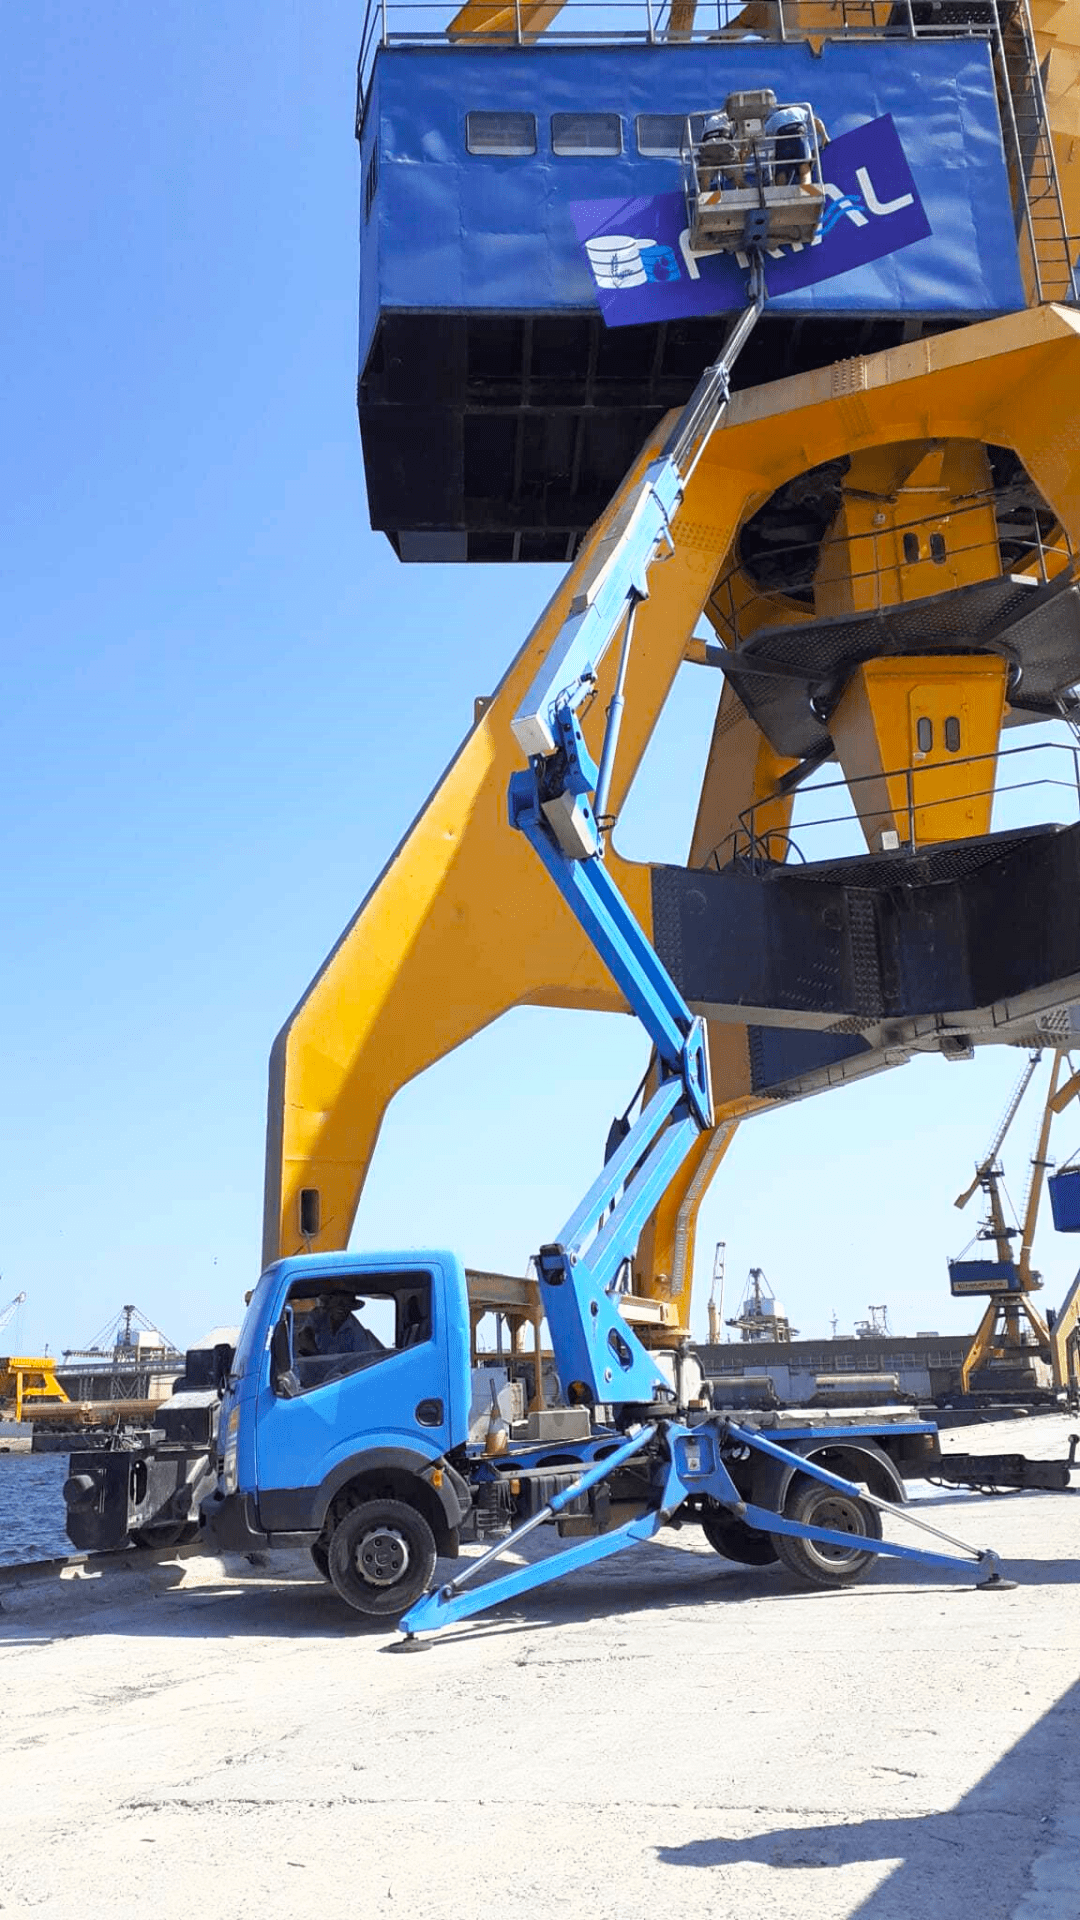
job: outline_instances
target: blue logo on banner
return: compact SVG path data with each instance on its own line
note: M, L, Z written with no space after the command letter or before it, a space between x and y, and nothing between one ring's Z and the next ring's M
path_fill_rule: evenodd
M641 248L641 260L649 281L661 283L677 280L682 277L681 270L674 252L671 247L653 243Z
M570 210L593 275L605 322L617 326L712 313L740 304L745 296L745 273L750 261L744 253L696 255L690 252L685 199L679 192L645 198L574 203ZM891 115L884 115L826 144L821 155L825 208L814 240L766 251L766 281L769 295L777 296L819 283L899 251L930 235L931 228Z

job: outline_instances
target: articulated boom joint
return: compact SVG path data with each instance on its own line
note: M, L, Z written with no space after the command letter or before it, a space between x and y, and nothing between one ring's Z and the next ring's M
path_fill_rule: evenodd
M545 1310L569 1389L592 1402L642 1406L670 1394L670 1385L621 1315L617 1291L625 1264L633 1255L644 1226L698 1138L714 1122L704 1021L692 1014L609 873L593 803L599 773L568 697L554 710L555 751L532 756L528 770L512 776L509 792L509 819L528 839L654 1043L659 1081L643 1111L554 1241L541 1249L536 1264Z

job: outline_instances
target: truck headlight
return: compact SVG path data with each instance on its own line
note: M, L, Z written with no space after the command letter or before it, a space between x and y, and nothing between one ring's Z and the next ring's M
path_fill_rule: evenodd
M237 1469L237 1441L235 1435L230 1435L227 1440L222 1463L221 1478L223 1490L226 1494L236 1493L238 1480Z

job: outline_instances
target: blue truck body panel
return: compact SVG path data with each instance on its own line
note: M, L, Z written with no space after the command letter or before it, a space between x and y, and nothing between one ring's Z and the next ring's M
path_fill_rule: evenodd
M262 1276L248 1309L221 1414L220 1432L228 1445L231 1417L236 1411L236 1492L262 1499L277 1492L317 1489L347 1462L373 1451L406 1449L432 1463L467 1439L470 1399L470 1346L466 1279L460 1260L447 1250L423 1250L395 1253L307 1255L275 1262ZM271 1377L271 1339L290 1295L300 1286L317 1295L321 1283L351 1281L359 1292L377 1293L380 1282L403 1271L431 1275L431 1312L425 1340L402 1351L388 1351L363 1369L313 1386L291 1398L276 1393ZM420 1406L442 1413L421 1424L416 1415Z

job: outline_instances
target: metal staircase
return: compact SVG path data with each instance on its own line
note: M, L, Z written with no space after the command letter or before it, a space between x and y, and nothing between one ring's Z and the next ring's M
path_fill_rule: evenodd
M1027 0L1000 0L998 11L997 58L1004 87L1003 113L1005 144L1021 230L1026 229L1033 298L1039 301L1076 302L1080 293L1074 261L1080 246L1080 238L1069 238L1034 33Z

